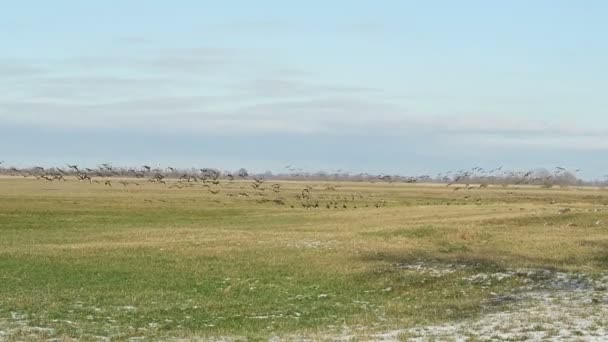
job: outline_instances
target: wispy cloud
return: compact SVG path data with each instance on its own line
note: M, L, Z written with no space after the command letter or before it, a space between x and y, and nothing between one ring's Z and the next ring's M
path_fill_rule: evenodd
M379 92L381 90L369 87L346 85L329 85L317 84L291 79L281 79L276 78L272 79L257 79L243 82L234 89L246 95L255 96L265 98L273 98L296 97L300 98L304 96L329 96L337 94L370 94Z
M151 45L146 45L144 49L135 53L129 53L100 56L76 56L59 62L65 67L86 69L99 68L105 72L131 70L132 72L153 73L163 72L185 74L190 74L202 72L212 72L216 70L225 70L239 64L246 64L250 59L247 52L238 49L211 47L204 47L161 49L155 48Z
M166 77L123 77L90 75L79 75L81 76L43 77L8 85L21 92L20 99L31 101L46 100L51 102L74 103L86 104L120 100L161 95L172 89L191 86L192 82Z
M440 139L462 145L530 146L548 148L608 149L608 144L602 141L608 130L591 126L580 126L570 121L557 119L551 121L515 116L506 119L477 112L438 113L408 105L411 100L416 100L420 94L391 95L387 90L367 85L332 82L317 79L307 70L267 68L244 50L211 47L149 50L149 54L132 54L89 57L76 57L62 61L52 60L36 63L0 60L0 110L0 123L21 124L55 127L108 129L119 126L124 129L160 132L169 130L208 134L213 136L234 135L293 134L308 135L359 136L363 138L380 135L404 136L425 134L429 139ZM376 25L364 25L356 29L371 29Z
M345 36L376 35L386 34L389 30L386 24L379 21L363 20L349 20L342 22L331 21L299 22L265 19L266 20L252 19L244 19L218 25L211 28L218 31L248 35L291 35L317 33L345 35Z
M16 78L38 76L45 74L47 71L45 68L34 65L31 64L13 60L4 60L0 59L0 79L5 78Z
M214 26L214 28L220 31L244 34L282 34L292 32L298 29L300 25L285 21L275 20L245 19L243 20L235 21Z
M608 145L604 138L608 133L608 129L581 127L571 122L563 121L548 122L524 118L501 119L476 116L453 116L421 115L394 104L370 101L347 97L329 97L324 99L270 102L251 105L226 106L232 102L231 97L195 96L191 97L162 97L123 101L111 101L92 104L81 104L38 101L0 103L0 122L46 126L97 129L118 127L148 132L178 131L218 136L242 135L251 136L270 134L300 134L307 135L358 136L362 139L376 135L396 136L421 135L431 139L439 139L474 148L482 143L486 146L497 146L584 149L591 150L608 149Z

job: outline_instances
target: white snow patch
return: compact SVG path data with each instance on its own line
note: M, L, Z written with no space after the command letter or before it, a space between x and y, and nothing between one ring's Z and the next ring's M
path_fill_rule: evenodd
M381 341L394 341L406 339L410 341L466 341L472 339L483 341L508 340L551 341L573 340L598 341L608 341L608 282L608 275L595 280L583 274L570 274L545 270L516 270L498 274L478 274L466 279L474 283L482 283L488 280L520 275L549 277L546 281L534 282L514 291L513 293L495 297L490 304L494 302L510 304L508 311L490 313L473 320L396 330L381 334L373 335L370 339Z

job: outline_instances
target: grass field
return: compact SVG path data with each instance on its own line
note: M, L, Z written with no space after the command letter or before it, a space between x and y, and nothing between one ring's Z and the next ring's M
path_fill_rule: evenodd
M73 181L46 183L31 180L0 178L0 340L76 339L81 340L122 340L139 337L154 339L219 337L253 339L308 337L321 340L344 336L373 336L388 331L470 320L509 309L509 304L494 300L539 278L532 273L476 281L480 274L503 274L521 268L600 277L608 264L608 193L600 189L481 188L454 191L444 186L377 183L314 183L282 182L280 194L267 191L264 196L237 196L250 186L244 182L234 182L216 196L201 188L175 189L153 184L113 188ZM295 197L307 185L311 186L310 196L320 207L305 209ZM272 202L278 195L285 199L285 206ZM396 338L408 339L406 331Z

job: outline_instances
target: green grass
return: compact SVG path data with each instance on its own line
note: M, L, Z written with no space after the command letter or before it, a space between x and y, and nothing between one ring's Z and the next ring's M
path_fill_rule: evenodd
M521 284L521 279L511 278L482 287L462 279L481 272L501 271L509 267L547 267L572 271L597 272L608 265L608 223L604 203L608 203L607 193L592 189L510 189L494 188L455 192L445 187L354 183L339 184L338 191L324 191L326 183L316 185L312 196L322 204L319 209L304 209L294 197L304 185L300 183L284 183L282 196L289 202L284 206L256 202L256 197L244 198L225 195L243 192L249 185L237 182L215 197L203 189L170 190L154 185L123 189L69 182L49 184L23 180L0 179L0 325L11 320L11 313L27 314L29 326L54 328L54 336L87 340L99 335L119 339L142 336L155 338L233 336L255 339L278 335L330 336L338 334L346 327L358 327L373 332L467 318L482 313L491 292L502 293ZM439 277L397 266L426 259L436 264L458 263L470 266ZM324 203L348 197L348 209L326 209ZM557 214L559 208L573 208L568 214ZM387 206L377 208L373 205L384 200Z

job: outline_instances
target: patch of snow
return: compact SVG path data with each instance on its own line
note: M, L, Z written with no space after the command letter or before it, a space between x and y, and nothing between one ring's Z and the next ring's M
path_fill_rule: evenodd
M530 283L510 294L496 295L489 303L509 303L507 311L486 314L476 319L458 322L396 330L372 336L372 340L393 341L406 339L410 341L466 341L472 339L483 341L504 340L555 341L569 340L604 341L608 339L608 294L605 290L608 286L608 275L595 280L584 274L570 274L545 270L517 270L504 273L509 276L522 275L536 277L541 276L549 279ZM474 283L482 283L492 278L498 279L504 276L495 274L478 274L466 279Z

